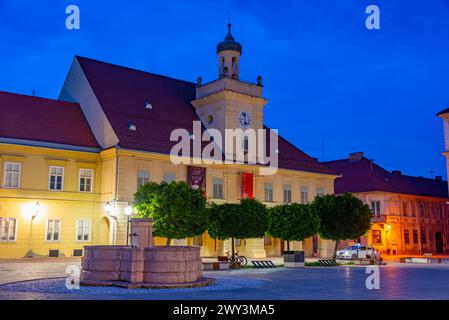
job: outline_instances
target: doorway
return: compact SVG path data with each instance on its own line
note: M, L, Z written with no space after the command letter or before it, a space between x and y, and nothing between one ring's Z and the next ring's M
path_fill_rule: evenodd
M436 252L441 254L444 253L444 249L443 236L441 232L437 232L435 235L436 245Z

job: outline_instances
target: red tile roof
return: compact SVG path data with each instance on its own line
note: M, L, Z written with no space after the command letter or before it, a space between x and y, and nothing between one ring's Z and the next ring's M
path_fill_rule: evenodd
M5 92L0 92L0 138L19 139L84 147L99 148L98 144L78 104L24 95Z
M399 173L394 173L387 171L367 158L363 158L359 161L353 161L351 162L347 159L325 162L328 166L341 173L343 177L335 179L335 193L353 192L370 192L379 191L422 196L426 196L444 198L448 198L448 185L446 181L403 175Z
M126 148L168 154L175 142L170 142L170 133L177 128L183 128L192 132L192 121L200 121L191 102L196 99L195 84L190 82L184 81L86 58L77 56L76 57L110 123L119 139L119 146ZM335 172L307 155L281 137L279 143L279 167L289 169L328 174L334 174ZM128 126L130 122L137 126L137 131L129 131ZM153 105L153 110L146 110L144 106L147 101Z

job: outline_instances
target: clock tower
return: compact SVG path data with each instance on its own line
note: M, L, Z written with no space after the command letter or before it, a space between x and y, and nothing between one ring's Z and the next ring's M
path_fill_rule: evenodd
M203 84L200 77L196 89L196 98L192 103L199 117L207 129L218 129L221 133L224 140L225 138L225 129L263 129L263 109L267 102L262 96L263 87L261 77L259 76L256 83L252 83L240 80L240 59L242 55L242 45L236 41L231 32L231 24L229 23L226 37L217 46L216 51L218 58L218 79Z

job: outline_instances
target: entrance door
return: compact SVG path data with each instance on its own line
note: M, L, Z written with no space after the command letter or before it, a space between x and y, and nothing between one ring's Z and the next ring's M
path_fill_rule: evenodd
M437 232L435 235L436 245L436 252L439 253L444 253L443 237L441 232Z

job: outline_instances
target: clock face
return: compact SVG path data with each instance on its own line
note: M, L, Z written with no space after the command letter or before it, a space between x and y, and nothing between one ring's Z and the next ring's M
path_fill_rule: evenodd
M238 118L239 126L242 128L247 128L251 126L251 113L242 111L242 112L239 113Z

